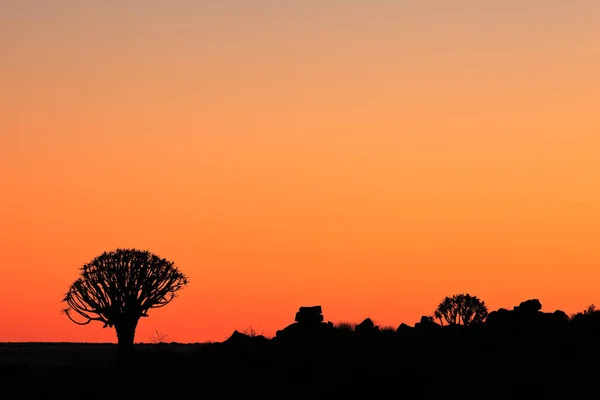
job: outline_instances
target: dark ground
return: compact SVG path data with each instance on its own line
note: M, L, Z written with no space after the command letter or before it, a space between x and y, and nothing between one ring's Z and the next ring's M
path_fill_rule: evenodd
M223 343L136 345L134 353L126 364L116 365L116 345L60 343L0 344L0 399L119 399L226 398L241 396L248 398L396 398L419 399L459 398L488 399L600 399L600 311L592 311L569 317L561 311L543 313L538 299L521 303L512 310L501 309L490 314L485 322L468 326L440 326L425 316L413 328L403 324L396 330L381 330L368 319L355 327L335 327L317 314L315 320L299 318L271 339L236 332ZM320 313L320 307L306 309Z
M438 398L442 396L465 398L600 398L599 381L600 354L597 337L574 337L560 341L555 338L512 340L503 343L469 337L459 337L403 338L393 333L387 337L347 339L337 346L306 344L295 347L257 338L242 337L221 344L197 345L138 346L134 365L121 372L115 366L115 345L87 344L4 344L0 346L0 361L3 365L2 386L8 398L63 398L96 399L112 397L127 390L135 398L223 398L231 395L264 398L313 398L379 396L394 398ZM21 366L26 362L30 370Z

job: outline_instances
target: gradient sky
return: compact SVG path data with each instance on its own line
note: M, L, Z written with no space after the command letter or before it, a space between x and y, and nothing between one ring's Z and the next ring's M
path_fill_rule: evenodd
M367 316L384 325L414 324L446 295L465 291L484 299L491 309L511 307L526 299L539 297L546 311L578 312L600 298L600 2L593 0L415 1L389 0L258 0L0 1L0 305L0 341L116 341L114 332L97 323L79 328L60 313L62 298L83 264L104 251L120 247L145 248L175 262L192 281L176 301L141 321L135 340L147 341L156 328L178 342L222 341L235 329L253 328L268 335L290 323L299 306L322 304L325 320L359 322Z

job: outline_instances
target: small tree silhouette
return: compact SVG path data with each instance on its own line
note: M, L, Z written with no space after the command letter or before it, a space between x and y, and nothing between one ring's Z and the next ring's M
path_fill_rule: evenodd
M445 322L450 325L463 325L467 326L473 323L478 323L482 322L487 318L488 310L485 302L474 296L467 294L458 294L451 297L446 297L438 306L434 313L434 317L438 319L443 326Z
M243 330L242 333L250 337L255 337L263 334L259 334L252 326L249 326L249 327Z
M162 345L166 344L167 339L167 335L162 333L157 330L155 330L155 332L150 336L150 340L152 344L158 345Z
M140 317L147 317L150 309L163 307L171 302L178 291L188 284L187 277L175 267L174 263L147 251L132 249L118 249L103 253L81 268L81 275L71 286L63 300L68 306L64 311L71 321L79 325L86 325L93 321L101 321L105 327L114 327L118 338L118 351L119 359L133 351L135 332ZM77 321L73 314L84 320Z

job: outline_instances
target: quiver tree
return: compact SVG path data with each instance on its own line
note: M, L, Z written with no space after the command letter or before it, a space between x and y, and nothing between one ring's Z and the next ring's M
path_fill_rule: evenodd
M467 294L458 294L451 297L446 297L438 306L434 313L434 317L438 319L443 326L445 321L449 325L463 325L467 326L474 323L481 323L487 318L488 310L485 302L474 296Z
M101 321L105 327L114 327L118 338L118 355L122 356L133 351L135 332L140 317L147 317L150 309L163 307L171 302L175 296L188 282L187 277L175 267L174 263L147 251L132 249L117 249L113 251L103 253L81 268L81 275L71 286L63 300L68 306L64 311L71 321L79 325L86 325L93 321Z

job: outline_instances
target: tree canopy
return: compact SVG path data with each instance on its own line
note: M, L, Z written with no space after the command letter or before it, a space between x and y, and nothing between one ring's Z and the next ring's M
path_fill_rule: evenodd
M438 319L443 326L444 322L450 325L468 325L475 323L483 322L489 313L485 302L476 297L469 294L457 294L450 297L446 297L438 306L434 313L434 317Z
M120 344L127 344L133 347L133 338L139 318L147 316L150 309L163 307L171 302L178 291L188 284L188 278L176 268L173 262L146 251L134 249L118 249L103 253L82 267L80 276L71 286L63 300L69 306L63 310L72 322L83 326L93 321L103 322L105 327L115 327Z

